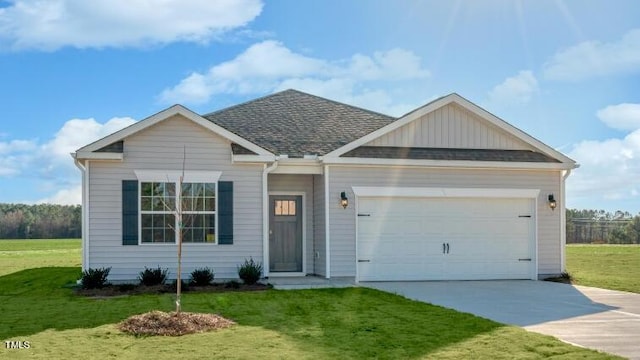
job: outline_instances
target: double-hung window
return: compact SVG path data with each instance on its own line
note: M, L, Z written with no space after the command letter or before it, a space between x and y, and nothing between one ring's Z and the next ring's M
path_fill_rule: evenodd
M217 243L216 232L217 212L217 181L220 173L206 173L186 174L180 182L180 175L159 173L155 171L136 172L139 180L140 227L140 243L146 244L157 243L177 243L181 234L183 243ZM182 218L180 223L180 214Z

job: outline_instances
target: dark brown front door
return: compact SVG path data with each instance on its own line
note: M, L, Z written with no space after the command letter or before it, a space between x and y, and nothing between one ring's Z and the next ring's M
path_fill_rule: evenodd
M269 197L270 209L270 221L269 264L270 272L302 272L302 196L294 195L273 195Z

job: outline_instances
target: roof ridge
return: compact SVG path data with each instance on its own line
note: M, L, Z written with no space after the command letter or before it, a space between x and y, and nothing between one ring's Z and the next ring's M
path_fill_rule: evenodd
M392 119L396 120L400 118L386 114L367 109L335 100L326 98L316 95L308 93L295 89L290 89L285 90L270 94L257 98L240 103L202 115L202 117L212 116L224 111L230 110L250 103L255 102L269 98L278 95L284 94L290 92L312 97L325 101L333 103L338 105L345 106L362 111L375 115L383 116Z
M274 93L269 94L256 98L244 101L240 103L226 107L201 115L203 117L211 116L219 113L225 111L229 110L248 104L261 100L281 94L291 90L296 91L292 89L286 89L288 90L281 91Z
M353 105L341 102L331 99L308 93L295 89L288 89L284 91L291 91L299 93L305 95L313 97L340 105L367 112L375 115L379 115L387 117L396 120L400 118L386 114L368 109Z

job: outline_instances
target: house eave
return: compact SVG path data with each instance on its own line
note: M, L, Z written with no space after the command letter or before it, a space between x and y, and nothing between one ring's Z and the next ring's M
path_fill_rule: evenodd
M232 154L232 161L235 163L268 163L273 162L278 158L274 155L240 155Z
M533 170L566 170L578 167L576 163L549 163L527 162L480 161L452 160L427 160L405 159L356 158L332 157L323 157L323 163L328 165L377 166L393 166L443 168L491 169Z
M80 151L71 154L75 159L79 161L86 160L100 160L121 161L125 158L123 153L117 153L97 152Z

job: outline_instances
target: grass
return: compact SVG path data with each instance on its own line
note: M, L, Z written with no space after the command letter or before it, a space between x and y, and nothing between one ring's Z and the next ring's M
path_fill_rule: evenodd
M0 240L0 276L12 273L17 271L36 267L81 266L81 240L77 239L41 239L19 240L8 239L10 240Z
M567 246L566 253L567 269L576 284L631 292L640 293L640 245L583 245L573 244Z
M413 301L394 295L366 288L214 293L188 293L183 295L183 310L193 312L218 313L237 322L234 327L220 331L175 337L136 337L124 334L116 329L115 324L131 315L154 310L172 311L174 299L172 295L139 295L98 300L76 296L70 286L81 273L76 265L79 255L67 257L54 250L49 255L49 261L68 265L60 267L40 267L40 259L24 258L23 269L0 276L0 340L30 341L31 349L0 349L0 358L61 359L74 358L173 359L177 357L200 358L239 358L352 359L373 358L398 359L425 358L448 359L471 358L511 358L534 359L551 357L565 359L583 358L603 359L615 357L563 343L553 338L439 307Z

